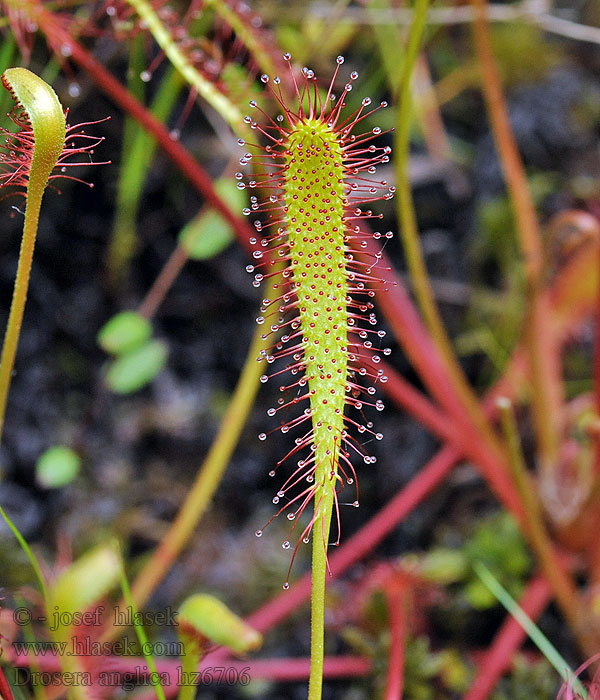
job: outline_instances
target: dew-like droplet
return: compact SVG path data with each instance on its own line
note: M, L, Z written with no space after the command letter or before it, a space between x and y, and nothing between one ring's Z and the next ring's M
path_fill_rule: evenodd
M149 71L145 70L140 73L140 79L144 82L149 82L151 79L151 74Z
M356 508L360 507L359 506L359 501L355 500L357 501L354 501L352 505Z
M269 408L267 411L267 415L271 417L275 415L276 413L276 409L274 408Z
M283 590L289 590L290 586L291 585L287 582L285 582L282 586Z
M261 77L261 81L266 84L267 83L269 82L269 76L266 74L262 74Z
M287 519L291 521L293 521L295 518L295 514L292 512L291 512L287 514Z
M382 440L383 438L383 434L381 433L376 433L375 437L376 437L377 440Z
M267 436L265 433L261 433L258 435L258 439L262 441L266 440Z
M255 536L257 537L261 537L263 533L262 534L262 530L258 529L260 530L255 531Z
M266 383L268 380L268 375L261 375L260 380L261 383Z
M339 65L343 64L345 59L344 58L343 56L339 55L336 60L337 64Z
M71 83L70 83L68 88L68 92L70 96L75 98L80 96L81 90L81 89L78 83L74 82L73 82Z
M285 549L289 549L290 547L290 542L287 540L282 543L282 548Z

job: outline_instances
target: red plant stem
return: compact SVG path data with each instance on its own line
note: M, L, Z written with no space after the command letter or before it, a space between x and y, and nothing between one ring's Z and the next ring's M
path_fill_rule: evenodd
M462 700L486 700L495 687L501 675L510 668L513 656L517 649L521 646L527 635L525 631L515 619L509 614L498 632L489 650L480 664L475 680L468 691L464 696ZM551 591L545 579L541 576L536 576L529 583L519 602L520 606L534 622L540 615L548 604L552 596Z
M185 249L179 244L175 248L148 292L138 308L138 313L146 318L150 319L156 312L170 288L189 259Z
M3 671L0 665L0 697L4 700L14 700L14 696Z
M264 679L283 682L304 681L308 678L310 669L310 658L285 658L269 659L235 659L227 660L226 665L216 666L204 659L198 667L203 683L209 683L212 679L216 684L219 679L220 668L226 670L220 683L224 685L227 679L226 671L231 668L239 674L245 670L252 679ZM333 679L337 678L360 677L367 675L371 669L371 660L365 657L345 655L325 657L324 666L324 676ZM97 658L101 663L101 670L118 673L139 673L141 678L148 670L144 658L127 656L102 656ZM11 660L14 666L27 667L34 661L42 671L59 672L61 668L59 658L49 656L36 656L32 654L21 654L12 656ZM169 675L169 682L165 684L166 696L174 695L177 691L177 677L180 661L176 659L156 658L157 673ZM150 690L147 695L143 693L135 695L138 700L156 697L154 691ZM10 695L5 700L14 700Z
M407 629L407 617L408 589L400 582L391 582L386 588L385 592L387 604L390 634L390 644L387 675L384 696L384 700L401 700L403 691L405 648Z
M481 72L483 92L496 145L513 205L526 277L529 308L525 325L525 335L530 370L532 415L536 432L540 466L551 476L555 470L562 425L562 405L563 401L560 356L554 334L548 323L549 313L543 292L543 252L541 232L525 171L510 124L508 110L503 94L500 76L493 52L487 14L487 0L471 0L474 8L473 32L477 57Z

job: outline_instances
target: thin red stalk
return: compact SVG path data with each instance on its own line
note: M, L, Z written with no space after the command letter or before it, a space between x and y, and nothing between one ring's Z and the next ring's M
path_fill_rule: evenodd
M181 245L177 245L148 292L138 308L138 313L147 318L151 318L154 314L164 299L168 291L189 259L185 250Z
M407 632L407 605L408 591L406 585L392 581L385 589L390 633L390 645L388 659L388 668L384 696L384 700L401 700L403 692L404 676L405 647Z
M492 692L502 674L510 668L514 654L526 639L527 634L515 618L509 615L498 632L489 650L480 664L475 680L468 691L464 696L462 700L486 700ZM536 576L529 583L519 602L520 606L534 622L541 614L550 601L552 596L551 591L545 579L540 576Z
M204 659L198 667L204 682L212 680L217 683L219 679L219 669L232 669L239 674L245 669L251 679L263 679L283 682L304 681L308 678L310 667L310 658L282 658L269 659L228 659L226 665L216 666ZM371 669L371 660L367 657L345 655L325 657L324 670L325 677L333 679L337 678L360 677L367 675ZM140 679L147 670L145 659L141 657L121 656L96 657L101 661L103 671L119 673L139 673ZM20 654L10 659L15 666L24 667L30 666L34 659L40 670L48 672L60 671L60 661L57 657L45 656L37 656L33 654ZM162 674L168 674L171 683L166 684L165 691L168 696L176 693L178 689L176 683L180 661L176 659L156 658L157 671ZM147 697L156 699L154 691L150 690ZM146 696L142 693L135 696L140 700ZM228 677L224 673L221 683L225 683ZM12 696L6 699L13 700Z
M12 691L3 671L0 665L0 696L5 700L14 700L14 695L13 697Z
M542 291L543 287L543 249L541 232L525 171L510 124L508 110L502 89L501 79L493 51L487 13L487 0L471 0L474 8L473 31L476 51L482 79L482 88L496 145L513 205L526 278L529 309L525 326L525 337L529 356L530 370L532 414L536 431L540 467L552 476L555 469L561 432L563 394L560 356L553 332L548 323L548 311Z

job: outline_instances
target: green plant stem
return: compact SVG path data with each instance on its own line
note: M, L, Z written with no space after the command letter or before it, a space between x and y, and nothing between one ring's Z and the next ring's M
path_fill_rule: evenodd
M162 686L153 655L147 651L150 645L143 625L138 620L138 612L123 565L120 571L120 582L123 595L128 607L132 612L132 616L134 620L134 626L135 632L143 652L146 663L152 675L152 684L155 690L158 700L166 700L164 690Z
M39 216L45 183L40 187L31 187L31 182L28 191L25 218L18 265L10 311L0 359L0 441L1 441L8 396L27 295L39 219Z
M144 604L163 577L188 540L208 506L223 476L230 458L237 444L247 417L253 405L260 382L259 378L264 370L263 363L257 361L260 351L270 346L273 341L272 337L263 340L264 328L257 327L244 367L225 416L217 435L174 522L145 566L136 578L132 586L133 599L139 607ZM270 286L266 291L266 297L273 298L277 295Z
M576 692L584 699L588 697L587 693L581 682L575 675L569 665L535 623L510 595L482 562L476 562L473 566L474 570L486 586L517 621L540 650L547 660L555 669L561 678L567 683L571 683Z
M521 448L517 425L511 402L507 397L500 397L497 401L497 406L503 431L509 450L511 471L523 505L527 536L536 555L542 570L571 629L576 636L583 651L589 655L594 652L588 639L581 635L581 621L578 592L573 582L558 559L546 530L539 501L527 470Z
M313 526L312 560L311 609L311 656L308 700L320 700L322 696L322 690L324 659L324 628L325 606L325 591L328 566L327 555L327 546L330 528L333 503L333 493L327 481L321 491L321 501L315 503L320 512Z
M177 700L194 700L197 690L197 685L193 683L185 681L193 677L197 671L199 663L203 657L199 647L190 651L189 647L186 647L185 652L181 657L181 668L184 681L179 688Z

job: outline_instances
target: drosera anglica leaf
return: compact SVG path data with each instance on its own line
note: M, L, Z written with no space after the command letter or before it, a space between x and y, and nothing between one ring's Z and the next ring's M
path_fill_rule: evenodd
M83 129L84 124L71 127L66 124L66 116L53 89L39 77L25 68L11 68L4 71L1 78L2 83L12 96L16 104L8 115L17 128L16 133L0 127L0 132L5 136L4 143L0 145L0 187L13 186L26 200L22 239L12 301L0 359L0 437L2 432L8 396L26 300L42 200L48 183L58 177L78 180L66 174L67 168L82 164L70 158L77 154L93 154L95 146L104 139L88 136ZM53 173L58 166L59 172Z
M289 458L304 454L273 500L285 504L274 517L285 511L290 522L298 519L313 500L314 514L302 529L299 541L307 542L318 521L321 547L327 549L331 516L335 513L339 543L340 493L347 484L356 489L350 505L358 507L358 492L352 455L358 455L366 465L375 462L351 431L370 441L383 438L363 414L363 407L383 408L382 402L371 398L376 388L362 385L361 377L369 378L374 385L387 379L377 367L381 357L375 349L385 334L373 328L376 322L368 284L385 282L373 273L381 256L364 263L365 234L357 222L382 217L362 207L380 198L390 199L395 191L386 181L373 179L379 164L389 162L390 147L372 143L382 132L378 127L365 134L356 129L364 119L387 104L370 109L371 99L365 98L356 112L344 115L344 101L358 75L353 71L338 100L332 93L343 58L339 56L336 71L326 92L319 91L314 73L304 67L300 84L296 84L297 107L286 106L278 79L262 75L283 112L273 120L252 101L249 106L263 114L260 123L248 115L244 121L266 139L266 145L240 143L247 151L240 161L243 166L251 162L265 169L265 174L245 183L238 172L240 189L271 188L272 194L263 201L252 195L244 214L261 216L254 222L258 235L268 231L264 238L255 239L254 263L246 268L255 275L255 287L269 276L278 275L277 298L265 299L258 322L266 327L265 335L283 331L281 339L260 360L269 365L284 357L288 364L271 376L290 371L293 381L280 389L291 394L289 399L282 398L267 412L271 417L296 406L304 408L298 417L281 421L280 432L287 433L306 422L311 426L306 434L294 440L294 446L277 467ZM283 272L274 272L275 262L286 262ZM374 232L375 239L387 239L393 234ZM284 541L284 549L291 548L290 540Z

